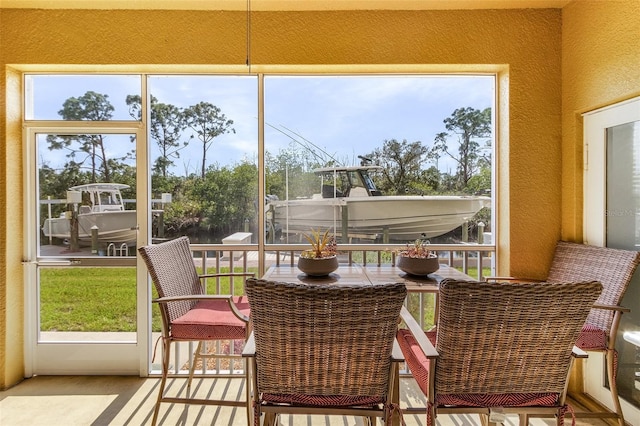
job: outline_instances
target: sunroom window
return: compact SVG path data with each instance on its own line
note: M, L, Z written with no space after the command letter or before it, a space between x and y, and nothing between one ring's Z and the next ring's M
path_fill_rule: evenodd
M421 239L434 243L490 242L492 227L491 205L495 79L493 75L271 75L249 76L223 75L31 75L26 75L26 120L41 121L82 122L90 126L102 121L143 122L149 152L152 207L154 211L152 237L160 239L187 234L198 243L218 243L236 231L252 234L247 242L258 243L261 219L265 221L263 237L267 243L298 243L310 229L330 229L341 243L401 243ZM65 221L68 191L83 191L81 185L100 183L128 185L113 195L123 210L134 210L136 189L132 161L135 141L130 135L66 134L63 128L38 139L38 154L41 245L70 244L66 228L52 235L51 223ZM79 218L96 204L88 191L81 195ZM258 189L258 175L266 174L263 192ZM265 218L259 218L258 203L265 203ZM96 197L111 195L95 193Z

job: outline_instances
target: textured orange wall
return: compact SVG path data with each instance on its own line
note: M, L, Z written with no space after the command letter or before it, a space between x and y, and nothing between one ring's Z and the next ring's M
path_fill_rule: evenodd
M505 64L509 71L509 138L499 142L510 146L508 150L510 169L502 171L511 185L506 202L511 209L511 232L501 238L501 250L508 251L509 245L528 247L534 253L545 253L560 233L560 81L561 11L549 9L525 10L297 12L255 12L251 23L252 35L252 64L280 65L315 64L321 68L322 64ZM241 12L4 10L2 20L2 62L17 64L93 64L97 65L160 64L245 64L245 14ZM530 262L531 257L519 251L510 255L512 272L531 273L541 268L540 262ZM546 263L546 253L542 255L542 264Z
M500 91L509 97L501 100L499 140L497 144L500 183L499 214L500 273L542 277L549 263L552 248L561 230L561 11L549 9L521 10L281 12L254 12L252 22L251 62L259 69L259 65L317 65L320 72L324 64L373 64L446 71L456 68L457 64L476 64L467 70L500 69L499 79ZM242 66L246 60L245 17L244 12L21 10L2 9L0 64L22 69L31 63L46 71L60 69L57 64L82 65L98 71L118 69L154 71L154 65L173 64L189 69L191 65L221 64ZM0 285L3 294L13 293L10 301L0 299L1 322L19 318L20 312L6 313L2 309L16 310L21 302L16 296L22 285L22 269L15 253L20 253L21 227L6 219L0 226L0 269L8 275ZM0 127L9 129L2 136L4 149L0 165L4 185L0 189L0 218L18 203L14 188L21 188L21 176L8 171L7 164L21 165L19 122L3 112L0 118ZM0 357L10 364L3 369L0 385L11 383L10 375L20 370L21 349L0 346ZM13 97L19 96L19 88L6 86L7 69L3 66L0 72L2 92L8 90ZM0 328L1 341L8 342L7 326ZM10 193L11 206L6 205Z
M0 129L6 129L0 138L0 337L0 390L23 379L24 361L23 344L24 292L22 270L22 201L20 197L22 185L22 139L20 122L21 118L21 74L7 69L0 92L5 95L0 98L0 111L7 111L0 116Z
M563 90L562 139L563 170L562 189L563 193L562 208L562 238L569 240L581 241L583 237L583 146L582 113L640 95L640 0L622 1L586 1L574 2L565 7L562 14L563 23L562 46L563 50L562 69Z

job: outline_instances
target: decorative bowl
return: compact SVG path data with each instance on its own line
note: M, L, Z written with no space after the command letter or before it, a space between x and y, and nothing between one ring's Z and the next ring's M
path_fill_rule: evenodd
M414 258L403 256L397 256L396 263L397 267L406 273L411 275L422 276L433 273L439 269L439 261L437 257L421 258Z
M339 265L337 256L330 256L332 257L320 258L306 258L300 257L298 260L298 268L304 273L309 276L324 276L328 275L337 269Z

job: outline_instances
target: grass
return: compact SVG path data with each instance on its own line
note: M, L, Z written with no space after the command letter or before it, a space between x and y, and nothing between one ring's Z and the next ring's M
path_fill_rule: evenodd
M128 332L136 330L136 268L41 268L40 273L40 309L41 331L124 331Z
M40 331L121 332L136 332L136 272L135 268L40 268ZM157 304L152 304L152 331L160 331L161 325L160 313ZM230 278L223 276L220 280L220 294L229 294ZM216 294L216 280L208 280L208 294ZM240 282L236 280L234 292L237 294L241 293ZM157 292L153 289L152 298L157 297Z
M468 267L467 274L475 279L476 279L477 275L478 269L477 267ZM482 275L483 277L487 277L492 276L491 268L486 267L482 267ZM456 269L460 270L463 268L457 268Z
M111 267L107 268L40 268L40 331L119 332L136 332L136 272L135 268ZM425 328L433 324L434 308L433 297L424 296L423 305ZM159 310L157 304L152 304L152 331L160 331L161 325ZM411 294L408 300L408 309L415 314L420 311L418 294ZM224 276L220 281L220 294L229 294L230 279ZM216 280L208 280L208 294L216 294ZM234 286L234 294L241 294L241 281L239 277ZM477 268L468 268L468 275L475 277L477 273ZM490 275L490 268L483 268L484 277ZM155 288L152 297L158 297ZM221 272L229 271L225 267Z

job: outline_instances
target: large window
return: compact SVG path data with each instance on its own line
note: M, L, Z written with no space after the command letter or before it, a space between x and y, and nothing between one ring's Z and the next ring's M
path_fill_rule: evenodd
M434 75L246 76L204 75L31 75L26 76L27 98L25 116L28 120L96 121L131 121L145 124L150 161L153 220L152 236L158 240L186 234L199 243L218 243L231 234L241 231L252 235L250 242L257 243L260 219L265 221L267 243L301 242L301 235L317 228L330 228L342 242L405 242L419 238L441 243L485 241L491 231L491 185L495 78L491 75L438 76ZM75 210L81 223L97 210L112 209L135 210L135 167L131 165L133 141L95 135L66 136L62 133L44 136L38 142L41 183L39 232L43 246L72 244L71 225L52 235L51 225L72 218L68 191L82 191ZM99 183L126 185L113 192L87 192L84 185ZM259 164L265 165L265 200L259 200ZM258 218L259 203L265 203L265 219ZM259 123L259 105L264 105L264 123ZM111 197L111 207L99 202L100 197ZM81 248L91 236L80 236ZM109 247L101 246L96 253L104 254ZM262 83L265 100L258 99ZM265 128L262 144L259 126Z
M265 81L265 151L268 228L276 237L268 241L298 242L301 235L313 228L329 228L344 242L408 242L419 238L444 243L478 240L478 222L489 226L491 201L492 117L495 79L491 76L385 76L266 76Z
M98 121L125 120L140 119L130 115L127 100L127 96L140 96L141 84L141 75L64 75L56 74L54 75L27 75L25 81L25 120L77 120Z

